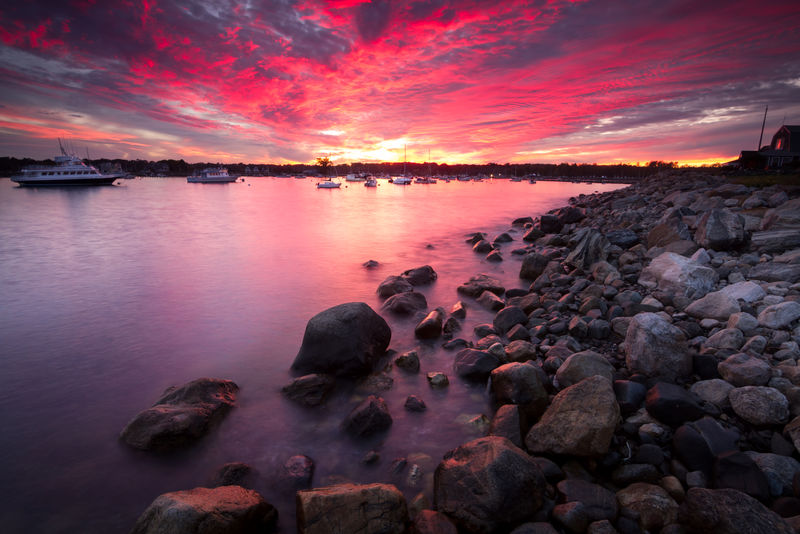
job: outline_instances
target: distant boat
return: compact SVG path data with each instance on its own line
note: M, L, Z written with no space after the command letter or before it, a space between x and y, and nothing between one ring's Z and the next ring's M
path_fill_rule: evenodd
M437 179L430 177L418 177L415 179L415 183L422 184L433 184L437 183Z
M392 183L396 184L397 185L409 185L413 182L412 178L405 176L401 176L397 177L393 177Z
M364 182L364 186L367 187L377 187L377 181L375 178L371 177Z
M348 174L345 176L345 180L349 182L362 182L366 180L365 176L361 174Z
M316 185L317 188L330 189L336 188L340 188L341 184L342 183L332 181L329 179L318 182Z
M187 177L187 182L192 183L226 183L235 182L238 178L238 176L229 174L226 168L207 168L202 170L197 174Z
M28 166L22 169L18 175L12 176L11 180L23 186L78 186L101 185L112 185L115 180L123 177L125 173L113 174L101 174L94 166L87 164L75 155L67 154L59 139L59 147L62 155L54 157L55 165L43 166Z

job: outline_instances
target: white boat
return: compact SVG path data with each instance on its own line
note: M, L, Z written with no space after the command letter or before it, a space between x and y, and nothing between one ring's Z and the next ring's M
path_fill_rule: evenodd
M59 139L59 147L62 155L54 157L55 165L42 165L28 166L22 169L18 175L12 176L11 180L23 186L76 186L99 185L112 185L115 180L123 177L125 173L109 174L102 174L94 166L87 164L75 155L67 154Z
M229 174L226 168L207 168L202 170L198 173L187 177L187 182L194 183L226 183L235 182L238 178L238 176Z
M419 177L415 179L415 183L422 184L433 184L437 183L437 179L430 177Z
M400 176L398 177L394 177L392 181L394 184L399 185L408 185L412 183L412 178L405 176Z
M341 184L342 183L331 181L329 178L328 180L324 180L317 183L316 186L318 188L323 188L327 189L340 188Z
M362 174L348 174L345 176L345 180L349 182L362 182L366 180L366 176Z
M377 187L377 181L376 179L371 177L372 178L368 178L364 183L364 186L367 187Z

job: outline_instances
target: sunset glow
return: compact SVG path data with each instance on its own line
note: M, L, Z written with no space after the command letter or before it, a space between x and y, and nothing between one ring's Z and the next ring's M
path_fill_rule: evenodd
M429 0L403 2L351 0L183 1L146 0L122 3L67 0L7 3L0 10L0 156L46 158L55 154L55 137L66 137L96 157L266 163L311 162L323 155L335 161L402 161L406 147L408 160L447 163L566 162L631 163L661 160L697 164L731 161L743 149L756 149L765 105L769 105L765 137L767 141L782 123L800 124L800 4L791 0L766 3L723 1L606 2L600 1L493 2Z

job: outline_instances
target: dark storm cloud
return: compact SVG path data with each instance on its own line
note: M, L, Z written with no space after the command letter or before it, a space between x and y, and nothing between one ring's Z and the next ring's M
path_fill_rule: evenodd
M356 9L356 13L355 18L357 27L362 40L369 43L378 39L383 33L389 25L391 14L391 5L389 1L385 0L370 0L369 2L359 5Z

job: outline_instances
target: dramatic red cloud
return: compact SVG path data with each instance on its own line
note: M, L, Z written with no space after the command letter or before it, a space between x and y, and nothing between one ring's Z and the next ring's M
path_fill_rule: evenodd
M426 0L399 2L384 0L276 0L227 6L213 1L189 0L181 3L153 0L116 4L64 0L1 8L4 23L0 29L0 143L3 155L45 157L52 154L55 136L67 137L109 157L182 157L190 161L306 162L326 154L336 161L402 160L405 145L410 160L432 159L442 162L600 162L665 160L687 162L726 161L755 144L764 105L770 104L769 132L786 123L800 123L800 8L796 2L710 2L676 1L624 4L595 1L497 2Z

